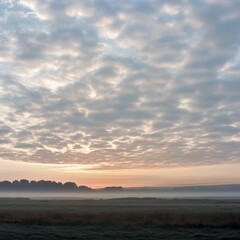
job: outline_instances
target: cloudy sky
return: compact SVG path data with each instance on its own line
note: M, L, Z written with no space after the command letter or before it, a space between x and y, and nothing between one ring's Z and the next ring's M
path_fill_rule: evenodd
M0 0L0 169L0 173L5 179L26 178L44 178L62 180L70 180L95 186L114 184L139 185L222 183L240 182L238 175L240 167L240 0L61 0Z

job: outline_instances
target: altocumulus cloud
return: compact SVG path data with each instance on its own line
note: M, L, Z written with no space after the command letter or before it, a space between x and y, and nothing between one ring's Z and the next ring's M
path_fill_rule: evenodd
M236 0L227 1L215 0L190 1L184 0L123 0L119 1L111 0L1 0L0 5L0 105L0 155L1 159L46 163L84 164L96 168L127 168L200 165L239 162L240 150L240 16L240 1Z

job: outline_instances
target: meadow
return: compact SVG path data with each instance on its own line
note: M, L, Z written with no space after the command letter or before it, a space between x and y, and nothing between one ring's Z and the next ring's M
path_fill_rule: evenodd
M0 239L88 239L219 239L240 239L240 200L228 199L174 199L138 198L126 198L124 199L94 200L57 200L5 199L0 199Z

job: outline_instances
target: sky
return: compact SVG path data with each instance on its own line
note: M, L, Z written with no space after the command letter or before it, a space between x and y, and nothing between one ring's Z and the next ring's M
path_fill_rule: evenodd
M38 180L76 181L76 183L97 187L113 185L134 186L155 186L236 183L240 183L240 70L240 0L65 0L0 0L0 180L11 180L24 178Z

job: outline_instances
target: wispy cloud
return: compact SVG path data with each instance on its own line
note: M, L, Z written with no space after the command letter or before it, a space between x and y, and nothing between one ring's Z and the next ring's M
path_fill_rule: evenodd
M202 165L239 162L240 150L240 52L239 1L187 1L125 0L121 1L105 0L78 1L50 0L14 1L3 0L0 4L0 42L0 106L0 157L4 159L41 163L78 164L96 168L127 168Z

